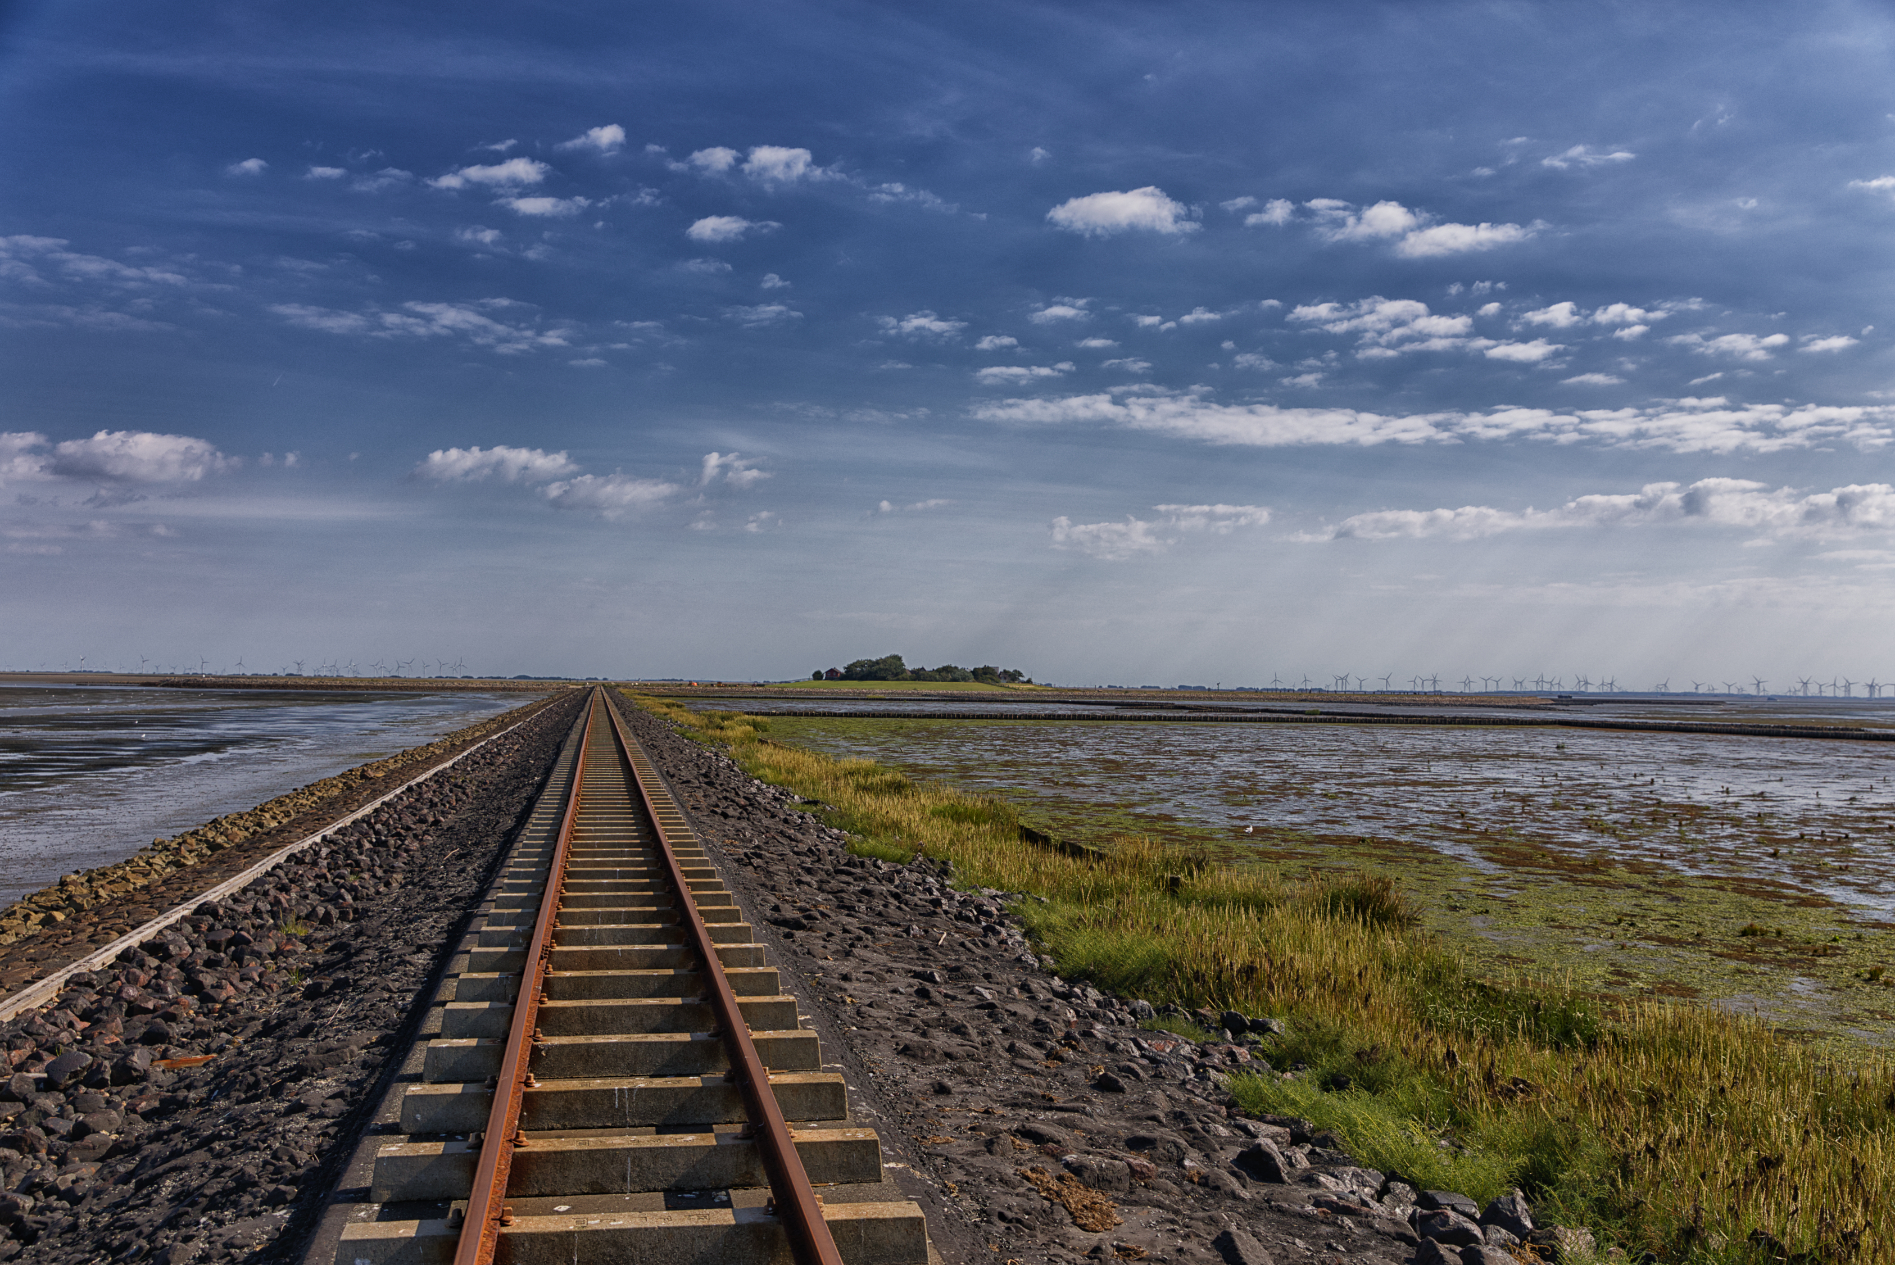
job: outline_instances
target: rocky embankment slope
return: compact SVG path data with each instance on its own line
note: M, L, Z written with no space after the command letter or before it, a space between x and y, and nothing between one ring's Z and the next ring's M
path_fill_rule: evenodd
M324 841L293 856L224 902L207 906L98 973L74 976L52 1004L0 1027L0 1259L38 1262L293 1260L378 1094L389 1055L407 1045L406 1026L487 883L491 867L528 809L577 713L576 693Z
M860 1117L881 1127L888 1160L912 1167L934 1238L949 1260L1034 1263L1122 1260L1253 1264L1310 1260L1465 1265L1510 1265L1517 1260L1581 1261L1591 1257L1590 1235L1536 1225L1518 1193L1483 1207L1454 1192L1418 1191L1395 1175L1356 1165L1338 1137L1291 1118L1245 1119L1224 1087L1234 1071L1277 1075L1258 1048L1269 1022L1201 1012L1196 1020L1227 1038L1200 1043L1140 1026L1157 1013L1151 1005L1059 979L1032 951L1007 907L1021 898L990 890L956 891L951 873L923 859L902 867L848 854L846 837L801 809L789 793L757 781L651 716L629 710L631 723L689 809L726 876L822 1036L827 1059L840 1061L857 1091Z

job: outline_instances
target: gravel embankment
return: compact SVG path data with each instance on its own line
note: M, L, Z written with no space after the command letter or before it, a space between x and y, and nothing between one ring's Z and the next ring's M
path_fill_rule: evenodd
M409 1021L488 881L491 868L532 802L582 701L577 693L330 838L296 855L229 899L210 905L91 976L75 976L51 1006L0 1026L0 1262L189 1262L294 1260L378 1095L390 1054L407 1046Z
M1336 1136L1289 1118L1245 1119L1223 1087L1236 1069L1274 1074L1252 1034L1201 1044L1138 1026L1155 1012L1142 1000L1111 997L1052 975L1030 949L1008 907L1022 898L989 890L955 891L945 870L923 860L901 867L847 854L845 836L799 808L793 795L750 778L732 762L685 739L666 723L627 705L624 712L674 788L822 1037L826 1058L848 1073L859 1119L881 1130L887 1160L910 1167L909 1193L927 1207L932 1235L949 1261L1002 1263L1137 1260L1255 1265L1312 1259L1457 1265L1511 1265L1508 1239L1528 1238L1544 1261L1587 1259L1589 1235L1534 1225L1517 1195L1484 1209L1451 1192L1418 1192L1398 1178L1354 1164ZM1246 1028L1242 1016L1198 1015L1212 1030Z

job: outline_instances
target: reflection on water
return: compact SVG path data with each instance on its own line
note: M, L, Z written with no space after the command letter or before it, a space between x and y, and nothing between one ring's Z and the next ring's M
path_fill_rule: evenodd
M434 694L0 685L0 905L55 881L62 874L121 860L159 836L169 836L362 763L423 743L525 701L516 695L449 692Z

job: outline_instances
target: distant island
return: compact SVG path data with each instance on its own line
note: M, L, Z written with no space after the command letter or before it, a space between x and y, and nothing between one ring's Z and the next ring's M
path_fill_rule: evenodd
M1021 671L986 665L970 669L948 664L932 669L907 667L901 655L895 654L876 659L858 659L841 668L819 669L811 673L811 680L973 682L995 685L1019 683L1032 684L1031 678Z

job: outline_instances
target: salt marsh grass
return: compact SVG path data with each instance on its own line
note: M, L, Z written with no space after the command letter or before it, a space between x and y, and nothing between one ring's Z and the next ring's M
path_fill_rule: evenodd
M1467 960L1419 930L1404 895L1384 877L1292 875L1266 867L1229 865L1140 838L1121 838L1097 855L1070 855L1025 841L1009 804L922 782L868 760L841 760L767 739L762 720L733 713L697 713L646 697L638 701L701 740L723 745L749 773L808 798L866 854L901 860L917 853L952 862L958 881L1027 895L1017 910L1061 971L1128 995L1283 1018L1288 1031L1265 1049L1276 1069L1306 1065L1305 1072L1234 1078L1231 1090L1250 1109L1293 1113L1342 1132L1359 1159L1427 1187L1453 1188L1483 1200L1518 1182L1538 1201L1544 1219L1593 1228L1607 1244L1670 1261L1895 1260L1895 1068L1883 1057L1785 1038L1753 1019L1661 1000L1605 1001L1554 981L1481 977Z

